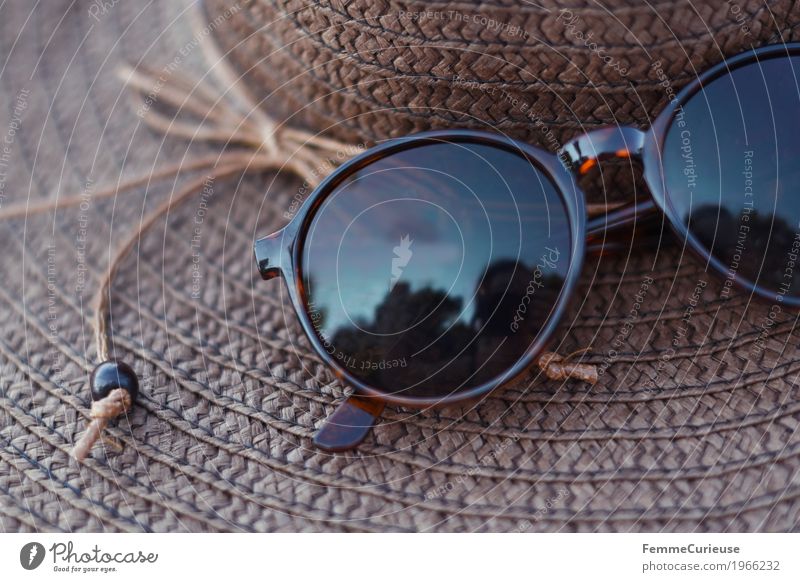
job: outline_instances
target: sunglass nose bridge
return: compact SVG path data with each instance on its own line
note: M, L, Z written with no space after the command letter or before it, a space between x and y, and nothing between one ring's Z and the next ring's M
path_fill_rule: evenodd
M589 172L599 161L616 158L640 158L646 133L636 128L627 126L613 126L588 132L577 137L567 143L559 153L560 158L568 163L574 172L579 175L583 175Z
M283 262L289 251L289 241L284 228L276 232L257 240L254 245L254 251L255 257L260 274L265 281L282 275Z

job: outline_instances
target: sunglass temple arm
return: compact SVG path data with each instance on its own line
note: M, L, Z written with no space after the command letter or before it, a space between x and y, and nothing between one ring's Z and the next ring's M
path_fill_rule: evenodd
M386 403L378 398L353 394L344 400L329 417L327 417L313 438L313 442L316 447L327 452L338 452L351 449L361 443L377 421L384 409Z

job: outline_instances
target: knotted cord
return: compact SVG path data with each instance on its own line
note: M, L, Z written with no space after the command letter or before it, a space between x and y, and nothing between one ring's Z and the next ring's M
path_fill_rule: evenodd
M92 403L90 414L92 419L86 430L73 449L73 457L82 462L88 455L95 442L101 437L102 432L110 420L122 414L126 414L132 405L131 395L124 389L118 388L111 391L107 397ZM114 441L114 448L122 448L119 444ZM104 438L107 443L112 442Z

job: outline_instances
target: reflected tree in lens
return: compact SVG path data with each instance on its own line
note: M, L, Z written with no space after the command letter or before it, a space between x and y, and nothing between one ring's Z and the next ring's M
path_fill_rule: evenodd
M800 277L794 276L787 277L787 257L780 249L792 249L795 244L800 251L800 242L796 242L797 232L780 216L763 216L757 213L733 215L728 208L710 205L706 205L695 210L689 218L690 227L701 243L725 264L736 268L735 272L750 281L758 281L764 287L775 290L785 289L789 295L800 295ZM746 225L748 230L742 231L741 225Z
M352 326L341 327L333 337L333 345L345 355L341 362L348 368L357 373L371 385L384 385L392 382L397 386L409 386L421 377L436 377L441 363L459 359L459 353L465 348L472 337L469 326L457 320L461 307L461 298L451 299L442 291L424 288L412 293L407 283L399 283L386 295L384 300L376 309L373 319L359 321L358 329ZM424 383L411 390L415 395L427 395L436 394L438 385L431 388ZM453 367L446 367L451 383L456 372ZM397 329L409 329L404 333L396 335L390 333ZM442 338L429 345L431 338ZM420 348L426 348L416 355ZM409 359L413 367L409 369Z
M486 382L496 373L494 367L484 365L495 358L506 361L510 353L505 342L511 330L510 322L518 318L517 339L508 346L532 342L548 318L564 282L564 278L554 273L544 277L534 289L542 291L528 302L521 300L529 291L531 270L509 260L491 266L479 284L475 294L477 306L473 317L468 323L459 319L463 298L449 298L444 291L428 288L412 291L407 283L400 283L387 293L371 319L358 320L357 326L344 325L334 333L331 344L341 365L358 374L372 386L394 385L405 388L405 394L417 396L441 396L441 386L459 386L469 382ZM403 334L391 334L396 329L408 329Z

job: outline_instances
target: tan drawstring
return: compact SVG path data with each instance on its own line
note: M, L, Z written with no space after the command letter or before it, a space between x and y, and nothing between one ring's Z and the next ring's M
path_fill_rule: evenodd
M131 395L124 388L118 388L111 391L107 397L92 403L90 415L92 419L86 430L73 449L72 456L79 461L84 460L110 420L128 411L132 405ZM121 449L121 445L108 439L103 439L107 443Z
M541 369L548 378L557 381L562 381L570 378L584 381L593 385L598 381L598 373L596 365L576 363L569 363L574 356L588 351L592 348L587 347L563 357L556 353L552 352L544 352L539 358L536 365Z
M160 85L157 75L152 71L122 67L118 75L134 92L135 101L146 125L166 135L245 146L247 150L228 152L161 169L147 176L136 177L117 186L93 194L94 198L110 197L154 180L172 177L183 171L206 170L208 174L195 179L159 205L143 219L135 230L125 238L115 251L93 297L94 316L92 322L98 359L101 363L109 359L111 339L108 328L108 314L112 282L122 262L147 230L174 207L202 189L206 182L245 172L288 169L304 179L310 187L317 187L323 176L322 167L337 165L355 153L353 146L300 130L278 126L240 86L224 59L217 59L213 70L224 78L234 78L227 92L222 93L208 80L197 83L178 73L173 73L170 85ZM128 411L132 405L130 393L118 387L101 400L93 402L90 415L92 420L73 450L73 456L80 461L84 460L97 440L101 439L110 444L115 444L102 436L102 432L111 419ZM80 204L82 196L71 196L24 207L13 207L0 211L0 218L22 216ZM156 100L199 117L201 122L194 124L171 118L151 109Z

